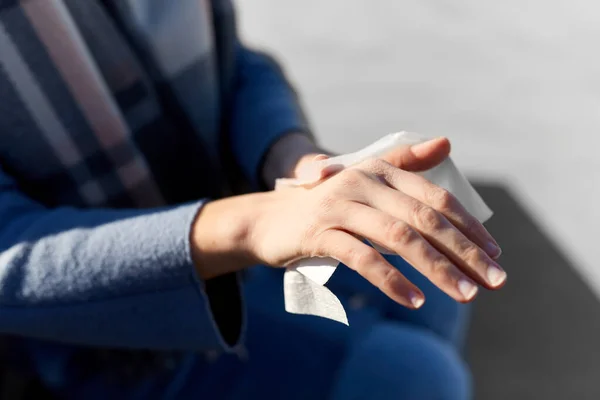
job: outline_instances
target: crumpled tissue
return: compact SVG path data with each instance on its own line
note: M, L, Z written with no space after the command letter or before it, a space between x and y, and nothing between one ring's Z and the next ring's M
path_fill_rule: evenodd
M348 325L348 319L343 306L339 300L325 285L337 268L339 261L331 258L308 258L299 261L288 267L284 274L284 296L286 312L318 316L334 320ZM492 212L449 157L436 167L418 174L455 195L468 212L483 223L492 216ZM399 147L412 145L424 142L431 139L416 133L408 132L391 133L359 151L315 162L315 170L321 170L329 166L345 168L355 165L369 158L377 158ZM275 187L275 191L284 188L316 184L319 178L311 176L305 177L301 176L296 179L277 179ZM372 243L370 244L383 254L391 254L385 249Z

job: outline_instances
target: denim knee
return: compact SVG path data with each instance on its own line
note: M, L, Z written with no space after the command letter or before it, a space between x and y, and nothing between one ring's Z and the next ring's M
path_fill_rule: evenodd
M434 332L446 341L450 342L461 351L463 347L471 313L471 304L460 304L443 292L400 257L386 256L389 261L394 265L411 281L422 290L426 298L425 304L418 310L410 310L395 304L390 300L386 309L386 314L391 320L410 323L416 326L426 328Z
M375 325L370 333L354 346L339 371L332 395L332 400L351 400L365 399L392 400L466 400L471 398L471 378L468 368L454 347L428 330L392 322Z

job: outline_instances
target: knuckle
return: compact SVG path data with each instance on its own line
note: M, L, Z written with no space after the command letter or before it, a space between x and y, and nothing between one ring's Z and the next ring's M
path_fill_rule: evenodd
M448 211L454 208L455 203L455 199L453 195L448 191L444 189L435 187L429 190L427 197L431 205L439 210L444 211Z
M392 165L382 159L376 158L371 158L364 161L361 166L362 167L370 172L377 174L380 174L389 169L390 165Z
M444 256L431 247L426 245L424 245L421 251L424 258L428 260L429 267L425 274L439 285L440 284L447 286L452 285L455 280L455 266Z
M436 230L442 227L442 222L441 217L437 211L431 207L420 205L416 207L414 212L415 216L415 220L418 226L421 228L423 228Z
M368 266L378 261L379 253L375 250L371 248L367 248L359 250L351 250L349 256L349 257L355 265L360 267L364 266Z
M395 287L395 283L399 278L399 274L397 270L393 269L390 269L384 274L379 287L382 289Z
M482 258L482 254L480 250L474 245L468 245L462 252L462 259L468 263L470 265L474 265L479 264Z
M420 247L419 251L421 258L425 260L430 267L430 272L436 274L441 273L445 273L448 269L450 265L449 260L444 256L427 243L423 243Z
M464 223L465 225L465 230L467 234L468 235L472 237L482 236L485 237L481 224L474 218L472 217L468 217Z
M433 260L431 265L431 272L434 277L438 280L443 282L447 282L451 280L451 271L452 267L446 260L440 257Z
M416 239L417 235L415 231L408 224L403 221L396 220L391 222L389 226L387 227L386 236L387 241L396 245L407 245L411 243Z
M353 189L361 185L364 180L365 180L366 176L360 169L350 168L343 171L340 175L341 183L344 188L348 188Z

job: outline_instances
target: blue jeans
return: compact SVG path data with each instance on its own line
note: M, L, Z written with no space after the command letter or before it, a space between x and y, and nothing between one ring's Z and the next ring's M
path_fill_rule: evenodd
M460 355L468 319L469 307L455 302L434 286L399 257L390 257L391 262L422 289L427 299L425 305L418 311L406 309L394 303L348 268L341 265L328 285L341 300L347 310L350 326L315 317L288 314L283 310L282 271L258 267L251 272L245 289L248 309L247 358L243 359L230 355L223 355L210 360L194 357L189 360L186 379L170 386L168 395L185 398L220 399L276 399L297 400L397 399L436 400L471 399L470 373Z

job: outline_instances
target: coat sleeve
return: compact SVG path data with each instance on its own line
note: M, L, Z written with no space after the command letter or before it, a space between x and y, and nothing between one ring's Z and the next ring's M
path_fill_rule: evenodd
M237 278L229 275L218 278L220 298L207 296L208 283L201 282L195 274L189 248L189 231L196 214L203 205L203 201L177 206L145 210L80 209L65 207L49 209L25 196L11 177L0 169L0 329L2 333L84 345L165 350L185 350L232 349L240 340L243 322L242 304ZM216 307L220 310L218 316L211 311ZM221 331L222 326L227 326L227 333Z
M311 136L309 125L302 110L298 96L286 78L281 68L273 58L263 53L251 50L239 44L236 53L236 83L233 99L230 135L230 142L234 156L247 178L254 187L261 187L260 170L264 159L269 149L279 138L288 133L303 133Z

